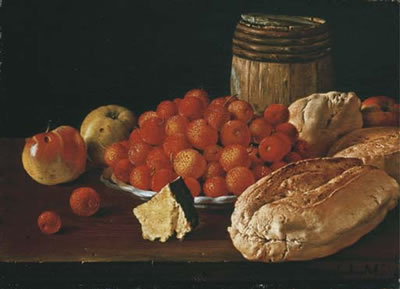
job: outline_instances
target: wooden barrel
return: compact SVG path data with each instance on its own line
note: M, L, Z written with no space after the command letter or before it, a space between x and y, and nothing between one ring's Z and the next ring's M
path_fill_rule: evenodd
M231 94L249 102L258 113L262 113L266 106L272 103L280 103L288 105L297 99L318 92L325 92L333 89L334 84L331 51L331 40L326 21L320 18L310 17L276 15L244 14L235 29L232 44L233 53L231 75Z

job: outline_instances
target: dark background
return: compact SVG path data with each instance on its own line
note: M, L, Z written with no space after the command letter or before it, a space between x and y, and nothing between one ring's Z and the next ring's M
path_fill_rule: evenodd
M218 0L150 0L146 1L128 0L2 0L3 6L1 10L1 38L0 137L26 137L45 130L50 119L53 126L64 124L72 125L78 128L82 120L89 111L101 105L114 103L129 107L138 114L149 109L153 109L161 100L181 97L189 88L200 87L207 89L212 97L229 94L229 82L232 53L231 46L232 35L241 13L256 12L275 14L318 16L329 20L334 42L333 53L336 75L336 90L353 90L362 98L374 95L386 95L399 98L399 5L388 1L374 2L363 1L271 0L258 1ZM364 283L335 286L331 284L295 284L296 288L395 288L396 284L376 284L370 281ZM109 264L99 264L102 272L109 272ZM75 288L99 288L103 286L80 285ZM203 286L182 286L182 288L218 288ZM273 288L270 286L254 285L247 288ZM89 282L96 282L97 274L92 275ZM245 288L241 284L225 288ZM79 273L82 267L73 267ZM278 289L287 286L275 284ZM139 286L136 288L150 288L150 286ZM31 283L26 288L35 288Z
M214 97L229 94L230 69L232 56L231 43L233 32L241 13L250 12L314 16L322 17L329 21L334 42L333 53L336 72L336 90L353 90L362 98L374 95L386 95L399 98L399 5L385 1L379 2L357 1L286 1L170 0L137 1L121 0L108 1L26 0L3 0L2 17L2 43L0 136L26 137L45 130L49 119L54 127L65 123L79 128L80 123L89 111L101 105L114 103L129 107L137 114L155 107L161 100L181 97L190 88L203 87Z

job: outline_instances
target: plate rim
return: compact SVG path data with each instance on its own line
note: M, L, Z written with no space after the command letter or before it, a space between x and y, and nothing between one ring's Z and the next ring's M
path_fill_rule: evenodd
M157 192L151 191L147 191L139 189L131 185L126 184L117 180L112 173L108 179L103 172L100 176L100 181L107 186L111 188L128 192L143 200L148 200L152 198ZM224 208L229 205L233 205L237 198L235 195L230 195L226 196L214 197L200 196L194 197L194 203L195 207L203 208L214 207L219 207Z

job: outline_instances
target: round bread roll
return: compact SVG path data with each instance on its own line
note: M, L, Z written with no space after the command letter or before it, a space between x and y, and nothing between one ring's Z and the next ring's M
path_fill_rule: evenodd
M353 131L344 136L334 143L328 152L328 156L337 157L341 157L358 158L362 160L364 164L372 165L384 170L400 183L400 127L371 127L369 128L364 128Z
M243 192L237 199L231 219L231 225L228 230L234 246L250 261L274 262L308 260L330 255L354 243L367 233L376 227L384 218L389 210L394 208L397 204L399 196L399 184L384 171L372 166L363 165L361 160L350 158L317 158L296 162L283 167L258 181Z
M353 92L345 92L332 91L325 93L315 93L306 97L298 99L289 106L290 117L289 122L296 126L299 133L299 138L306 141L310 146L309 153L311 157L325 157L329 149L335 141L342 136L353 130L361 128L363 124L362 118L362 114L360 110L361 101L357 95Z

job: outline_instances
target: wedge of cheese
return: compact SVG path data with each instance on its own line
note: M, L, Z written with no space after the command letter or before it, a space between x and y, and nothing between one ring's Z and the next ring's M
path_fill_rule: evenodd
M161 242L166 242L175 232L178 239L183 239L185 235L194 229L198 224L198 217L197 212L194 206L194 200L189 190L186 186L182 178L179 178L162 188L159 193L158 193L148 201L134 208L133 213L139 221L141 225L143 238L149 240L153 241L157 239Z

